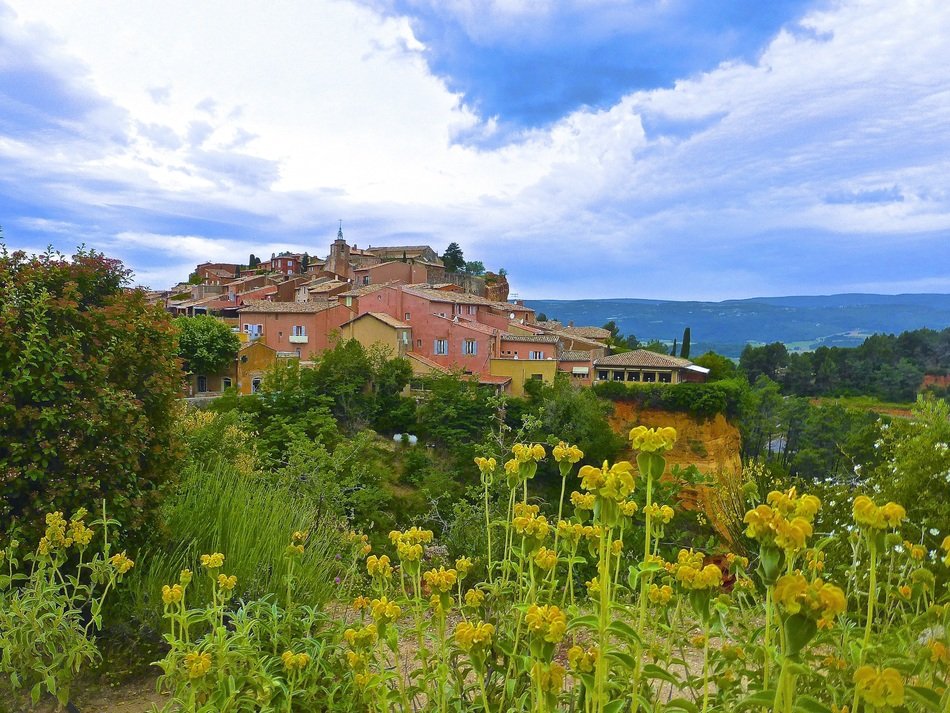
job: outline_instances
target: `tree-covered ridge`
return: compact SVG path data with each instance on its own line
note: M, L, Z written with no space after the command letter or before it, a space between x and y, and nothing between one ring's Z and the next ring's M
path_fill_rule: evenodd
M762 374L779 383L785 393L806 396L830 395L835 396L868 395L887 401L909 401L915 397L925 374L946 374L950 369L950 327L941 331L922 329L904 332L899 335L877 334L868 338L857 348L821 347L813 352L790 353L784 345L778 342L759 347L749 345L741 352L740 367L752 383Z

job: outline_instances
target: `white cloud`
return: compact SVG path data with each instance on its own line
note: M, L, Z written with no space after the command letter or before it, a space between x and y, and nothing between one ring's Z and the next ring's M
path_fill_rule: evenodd
M950 77L944 69L950 62L950 5L934 0L911 3L855 0L809 16L803 24L811 33L781 32L753 65L733 62L664 90L634 92L604 111L579 110L546 129L526 132L507 145L487 150L452 143L458 135L490 137L497 129L497 117L478 117L432 73L406 19L385 18L371 9L341 1L261 3L216 1L119 4L106 0L64 4L55 0L13 0L19 21L6 21L7 32L32 37L56 57L75 57L69 67L128 118L124 123L111 114L107 126L124 125L129 142L59 143L56 148L0 135L0 180L15 167L58 187L57 199L83 205L121 206L193 216L241 211L271 222L273 230L258 242L118 229L116 243L171 255L170 260L243 258L248 251L266 254L280 228L296 236L319 224L310 249L324 250L329 221L338 216L375 233L353 233L358 243L406 230L429 236L437 246L457 239L471 256L507 268L525 296L573 296L618 294L664 297L740 296L779 291L783 266L772 257L790 234L836 235L827 248L845 265L848 252L899 250L900 243L933 250L934 235L950 229L950 199L945 178L950 168ZM947 284L944 276L887 276L885 266L871 266L861 275L842 275L839 285ZM904 200L872 202L827 200L894 188ZM535 2L494 2L516 22L539 10ZM465 1L446 10L476 16L485 3ZM833 290L835 286L818 280L795 291Z

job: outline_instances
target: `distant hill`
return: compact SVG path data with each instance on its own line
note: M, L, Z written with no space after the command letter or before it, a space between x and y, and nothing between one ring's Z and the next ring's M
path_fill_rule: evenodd
M872 333L896 333L921 328L943 329L950 326L950 294L911 294L889 295L852 293L826 296L767 297L717 302L688 302L638 299L526 300L527 305L552 319L583 325L600 326L610 320L615 321L623 334L635 334L642 342L657 338L668 343L681 338L684 327L691 327L693 357L711 349L731 357L738 357L746 343L760 344L781 341L792 350L811 350L820 346L856 346Z

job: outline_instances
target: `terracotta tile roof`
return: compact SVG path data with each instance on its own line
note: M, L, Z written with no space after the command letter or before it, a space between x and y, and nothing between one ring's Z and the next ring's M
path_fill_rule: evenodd
M487 375L478 374L480 375L476 375L480 384L503 385L510 383L513 379L509 376Z
M597 340L607 339L612 335L609 330L597 327L593 327L589 326L585 327L562 327L559 329L566 334Z
M432 318L440 320L444 320L487 335L494 336L500 331L498 329L467 319L459 319L452 317L432 314Z
M351 319L340 326L345 326L365 317L372 317L392 327L399 329L411 329L411 325L395 318L388 314L379 312L368 312Z
M542 334L536 335L523 335L501 334L501 340L507 342L549 343L557 343L561 340L555 335Z
M597 367L608 366L648 367L665 368L685 368L693 365L689 360L639 349L631 351L599 358L594 363Z
M337 305L337 303L328 301L300 302L273 302L265 300L248 300L240 310L243 313L318 313Z
M359 297L374 293L379 290L399 284L397 280L380 283L360 286L345 292L339 294L338 297Z
M560 353L559 361L578 361L591 362L591 352L582 350L565 350Z
M536 325L544 329L555 330L559 330L563 328L563 324L559 321L553 320L547 320L545 321L540 321L536 322Z
M349 283L343 281L333 280L328 280L312 286L308 286L308 292L317 294L327 292L347 286Z
M571 346L576 343L588 345L594 348L604 348L604 344L592 339L582 337L576 334L570 334L563 331L554 331L552 333L558 336L566 346Z
M435 289L403 286L403 292L427 299L434 302L439 302L457 304L470 304L488 306L490 307L499 304L479 296L461 292L442 291Z
M427 358L420 354L411 351L404 354L408 358L414 360L425 366L442 373L450 374L450 369Z

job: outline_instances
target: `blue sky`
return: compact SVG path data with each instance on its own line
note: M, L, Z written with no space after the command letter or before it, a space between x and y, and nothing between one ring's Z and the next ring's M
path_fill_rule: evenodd
M562 0L293 0L271 5L230 0L144 2L0 0L0 225L9 248L70 250L80 242L125 260L143 284L167 288L204 260L242 260L287 248L324 255L342 217L347 240L358 245L427 242L440 251L452 240L490 268L506 267L516 292L527 298L622 297L701 299L841 292L950 292L950 74L950 4L937 0L774 0Z

